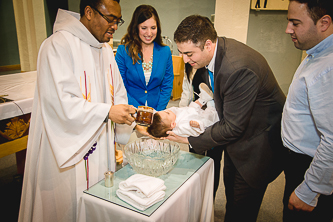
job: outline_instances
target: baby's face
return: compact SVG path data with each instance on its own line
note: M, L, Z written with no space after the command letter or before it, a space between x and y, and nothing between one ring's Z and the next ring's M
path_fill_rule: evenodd
M162 119L163 123L164 123L168 126L171 127L172 125L172 123L174 123L176 119L176 116L172 111L168 110L163 110L165 111L160 111L158 112Z

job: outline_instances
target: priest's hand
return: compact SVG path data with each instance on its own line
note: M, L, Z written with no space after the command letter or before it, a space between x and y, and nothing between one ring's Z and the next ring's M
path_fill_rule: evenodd
M137 131L144 136L149 136L150 135L147 131L147 127L143 126L141 126L137 124L135 127L136 132Z
M141 134L143 136L147 136L153 139L159 140L161 138L157 138L148 133L147 128L148 127L137 125L136 124L135 130Z
M288 205L288 208L291 210L301 211L305 211L310 212L314 210L314 207L307 204L297 197L297 195L293 192L290 197Z
M117 104L119 105L115 105L111 106L109 113L109 119L110 119L114 122L120 124L124 124L131 125L135 120L135 119L132 115L136 113L136 109L134 106L125 104Z
M181 143L189 144L188 138L186 137L182 137L177 135L172 131L167 131L166 134L167 132L168 136L163 138L164 139L168 139L168 140L176 142Z

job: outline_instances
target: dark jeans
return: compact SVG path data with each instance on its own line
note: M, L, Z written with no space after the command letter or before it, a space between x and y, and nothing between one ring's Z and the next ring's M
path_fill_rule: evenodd
M217 190L219 186L220 176L221 163L222 155L224 148L223 146L219 146L209 150L208 150L206 155L214 160L214 201L215 199ZM196 153L193 148L192 150L190 147L189 151L195 153Z
M266 190L267 186L257 189L250 187L243 178L235 167L226 151L224 154L224 167L223 171L224 177L225 191L227 203L226 204L226 209L225 222L255 222L261 205L264 194Z
M283 222L292 222L296 221L309 222L317 221L324 222L324 221L331 222L333 218L333 195L326 196L324 195L320 195L317 206L315 208L312 212L296 211L288 209L289 198L292 192L303 182L305 173L309 167L312 161L312 157L294 152L289 150L286 161L286 165L284 170L286 182L285 185L285 189L283 201L284 206L283 215Z

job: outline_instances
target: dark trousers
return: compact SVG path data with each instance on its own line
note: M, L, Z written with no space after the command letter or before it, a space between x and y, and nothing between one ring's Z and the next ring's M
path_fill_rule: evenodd
M285 189L283 201L284 206L283 215L283 222L292 222L296 221L309 222L317 221L324 222L324 221L331 222L333 218L333 195L326 196L324 195L320 195L317 206L315 208L312 212L296 211L288 209L289 198L292 192L303 182L305 173L309 167L312 161L312 157L294 152L289 150L286 161L285 169L284 170L286 183L285 184Z
M221 163L222 155L224 148L223 146L217 146L219 147L215 147L212 149L207 151L206 157L207 156L208 156L214 160L214 201L215 199L216 193L219 186L220 176Z
M249 186L243 178L235 167L226 151L224 154L224 167L223 171L225 188L226 199L227 201L226 205L226 209L225 222L238 222L242 221L251 222L255 222L258 214L267 185L258 189L253 188Z
M219 186L220 176L221 163L222 155L224 148L223 146L217 146L219 147L215 147L212 149L207 151L206 156L207 156L213 159L214 163L214 201L215 199L217 190ZM189 151L195 153L194 149L190 148Z

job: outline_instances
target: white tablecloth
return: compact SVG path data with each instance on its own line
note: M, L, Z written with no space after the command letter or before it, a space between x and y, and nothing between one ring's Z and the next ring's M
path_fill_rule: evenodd
M213 221L212 215L213 211L213 193L214 173L213 160L210 159L195 173L171 196L149 217L139 213L98 198L84 193L79 204L78 221L83 222L87 221L92 222L96 221L135 222L139 222L143 221L148 222L181 222L185 221L194 222L198 221L205 222Z
M0 103L0 120L6 119L25 114L30 113L32 109L32 104L34 95L37 72L33 70L32 72L28 72L13 74L11 74L0 76L0 95L9 95L4 97L8 99L15 100L12 102Z

